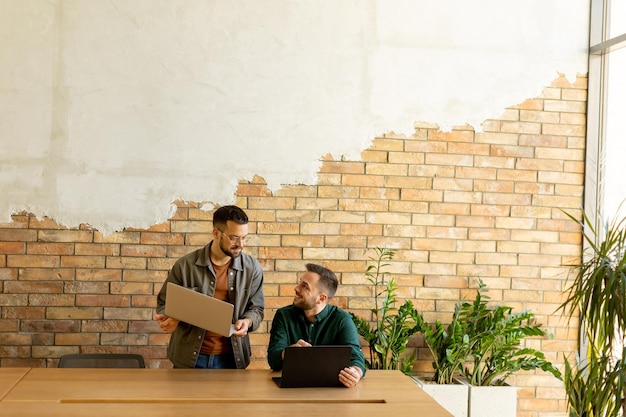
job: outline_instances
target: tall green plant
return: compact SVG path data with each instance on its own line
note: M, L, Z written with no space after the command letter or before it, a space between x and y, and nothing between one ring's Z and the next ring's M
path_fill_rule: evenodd
M622 365L614 362L611 358L600 355L592 348L587 359L581 359L577 354L577 361L578 367L573 367L569 361L565 360L564 385L566 390L569 407L569 417L596 417L615 416L619 415L620 405L616 398L622 390L623 379L621 373Z
M586 357L580 358L574 366L565 358L566 371L565 386L568 397L570 416L583 417L610 417L619 415L621 407L622 414L626 413L626 390L624 382L626 370L622 348L624 344L623 338L626 331L626 218L615 217L611 222L605 223L601 235L597 233L588 216L583 211L583 222L568 213L564 213L581 226L586 247L581 264L571 266L575 274L570 286L566 290L568 296L559 308L566 312L571 319L576 312L580 314L581 329L590 341Z
M575 277L568 289L569 296L562 304L560 308L568 310L570 318L577 308L590 340L595 346L599 352L612 351L616 337L620 337L620 343L626 329L626 219L614 220L610 223L605 224L602 242L596 243L599 238L589 218L583 213L584 223L579 222L571 214L565 213L573 220L580 224L583 230L590 230L582 234L588 246L583 261L580 265L574 266L576 273Z
M466 333L471 335L471 361L469 365L462 368L462 374L469 379L471 385L497 385L504 384L506 379L512 374L520 370L527 370L540 369L551 374L560 379L562 374L552 363L546 360L543 352L535 349L521 346L521 342L524 338L534 336L546 336L545 332L540 325L533 323L534 314L529 311L513 314L512 307L504 306L488 307L489 297L485 294L487 290L485 285L481 280L473 303L463 302L460 307L459 320L464 323Z
M407 349L408 340L421 328L423 323L422 319L410 300L405 300L401 306L396 309L398 288L393 278L387 279L387 274L385 270L395 255L395 251L385 248L374 248L376 256L369 259L374 262L368 265L365 273L374 290L375 307L370 310L374 319L372 323L350 312L359 334L369 343L369 357L366 361L367 366L372 369L400 370L408 374L412 369L413 356L403 356Z
M463 363L467 361L471 358L472 345L472 339L465 330L463 325L459 320L461 302L457 303L450 323L446 326L438 320L433 326L423 324L421 333L433 359L432 365L435 372L433 381L438 384L452 384L462 368Z

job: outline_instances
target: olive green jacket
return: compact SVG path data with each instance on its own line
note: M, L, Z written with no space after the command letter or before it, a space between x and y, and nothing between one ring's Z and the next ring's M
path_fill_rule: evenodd
M242 252L238 257L234 258L231 266L228 271L229 288L228 292L229 302L234 305L233 323L239 319L248 318L252 320L252 326L249 332L259 327L263 319L264 315L263 272L259 263L255 258ZM164 314L167 282L171 282L189 288L213 297L215 290L216 278L210 259L210 248L212 242L204 247L180 258L173 266L157 297L157 310L158 314ZM171 337L167 352L169 360L178 368L193 368L195 364L203 342L205 330L184 322L179 322ZM231 336L231 341L237 369L245 369L250 364L251 349L249 335L243 337Z

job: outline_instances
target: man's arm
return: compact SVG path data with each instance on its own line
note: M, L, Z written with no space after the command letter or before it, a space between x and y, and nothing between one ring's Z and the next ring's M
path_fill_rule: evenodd
M156 313L154 317L159 323L159 325L163 331L170 333L175 330L179 322L178 320L165 315L165 306L166 296L167 282L179 283L181 281L177 278L180 267L177 261L170 271L166 280L163 284L157 296L157 300Z
M167 285L168 282L173 282L179 284L180 280L177 277L177 269L180 269L176 262L170 271L169 271L167 279L163 283L161 288L157 296L157 300L156 311L158 315L163 315L165 310L165 306Z
M267 357L270 368L274 370L282 370L283 360L283 351L289 344L289 331L286 320L284 316L283 312L280 308L276 313L273 319L270 334L270 340L268 346L268 350Z
M259 327L264 317L264 304L263 281L264 279L262 270L260 265L257 260L253 269L250 290L248 300L245 301L245 311L240 319L246 319L250 321L250 326L248 329L248 333Z
M342 340L338 341L338 344L345 344L350 346L352 351L351 354L351 358L349 364L351 367L358 368L360 372L360 376L359 379L365 375L366 371L364 355L361 347L359 334L353 321L348 313L343 314L340 336Z

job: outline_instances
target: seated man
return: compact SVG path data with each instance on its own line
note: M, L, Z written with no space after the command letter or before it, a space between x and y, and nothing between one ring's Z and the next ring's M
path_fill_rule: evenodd
M313 345L350 345L352 349L352 355L348 366L341 371L338 376L340 382L347 387L354 387L365 374L364 356L360 345L358 332L349 314L340 308L327 304L334 295L338 286L338 279L332 271L319 265L310 263L306 265L307 271L300 276L298 284L295 288L295 296L292 305L278 309L272 322L268 352L268 360L270 367L274 370L281 370L283 361L284 349L289 346L309 347Z

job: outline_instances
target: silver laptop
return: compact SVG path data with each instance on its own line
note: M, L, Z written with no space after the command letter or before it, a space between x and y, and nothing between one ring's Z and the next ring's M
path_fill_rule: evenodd
M234 333L234 328L232 321L234 306L229 303L195 291L191 289L169 282L167 284L165 308L165 314L176 319L219 334L228 337Z

